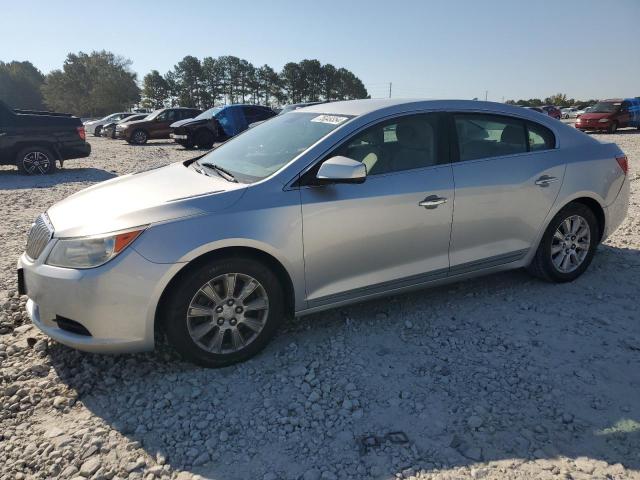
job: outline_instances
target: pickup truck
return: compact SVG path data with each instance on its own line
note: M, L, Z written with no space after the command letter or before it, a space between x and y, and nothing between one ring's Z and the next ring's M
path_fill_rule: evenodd
M91 147L86 141L85 131L80 118L67 114L26 110L13 110L0 100L0 165L16 165L23 174L45 174L52 173L56 168L56 160L62 167L64 160L86 157L90 155Z

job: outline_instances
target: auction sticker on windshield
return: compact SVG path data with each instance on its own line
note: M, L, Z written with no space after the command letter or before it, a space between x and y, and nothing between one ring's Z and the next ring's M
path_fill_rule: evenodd
M348 120L348 117L338 116L334 115L330 115L322 114L310 120L313 122L327 123L328 124L337 125L344 122L344 121Z

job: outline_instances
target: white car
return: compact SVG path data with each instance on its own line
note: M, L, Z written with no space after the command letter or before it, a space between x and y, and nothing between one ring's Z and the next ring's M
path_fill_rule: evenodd
M103 118L96 120L88 121L84 122L85 131L88 135L90 133L96 136L100 136L101 134L102 127L107 124L119 121L134 114L133 112L117 112L109 115Z
M561 118L564 119L575 118L577 114L578 109L574 107L567 107L561 109Z

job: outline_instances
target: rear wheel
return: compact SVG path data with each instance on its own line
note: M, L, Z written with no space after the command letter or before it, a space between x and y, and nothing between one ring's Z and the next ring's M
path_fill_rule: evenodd
M607 131L609 134L613 134L616 133L618 127L618 123L615 121L611 123L612 124L608 127Z
M132 133L130 143L138 145L140 145L144 144L148 141L148 137L147 133L143 130L137 130Z
M276 275L268 268L257 261L238 258L215 260L199 267L186 275L169 295L164 323L169 341L184 358L207 367L220 367L246 360L260 351L270 340L284 316L284 294Z
M529 267L530 273L544 280L557 283L573 281L587 269L594 256L600 234L600 227L594 214L587 206L577 203L572 203L563 208L552 220L546 229L535 256Z
M101 136L102 127L101 126L97 126L94 130L94 136L98 137Z
M56 169L55 157L49 149L42 147L36 146L26 148L20 151L16 158L16 163L20 172L29 175L40 175L49 174L55 171Z

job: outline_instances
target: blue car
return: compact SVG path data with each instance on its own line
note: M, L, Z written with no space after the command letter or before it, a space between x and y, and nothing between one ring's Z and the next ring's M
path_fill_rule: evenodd
M211 149L215 143L223 142L247 129L249 124L266 120L276 115L275 111L268 107L256 105L240 104L235 104L208 109L194 118L183 120L171 124L170 138L186 148L192 148L197 147L205 149Z

